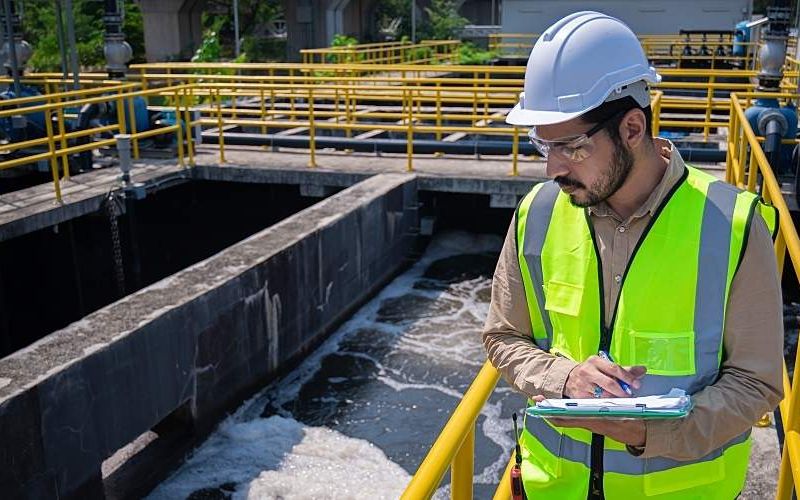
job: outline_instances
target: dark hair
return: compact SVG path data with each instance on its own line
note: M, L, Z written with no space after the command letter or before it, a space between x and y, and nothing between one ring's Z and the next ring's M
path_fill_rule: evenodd
M619 126L625 113L631 109L641 109L645 116L646 128L645 133L647 138L652 138L652 110L649 105L643 108L639 106L635 99L631 96L627 96L613 101L605 102L599 106L581 115L582 120L590 124L594 124L609 120L603 128L608 132L610 137L616 146L621 144L621 138L619 134ZM619 115L615 118L611 119L614 115Z

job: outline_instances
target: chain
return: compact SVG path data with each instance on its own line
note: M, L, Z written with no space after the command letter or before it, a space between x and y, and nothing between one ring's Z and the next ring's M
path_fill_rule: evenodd
M124 267L118 222L118 217L117 196L113 193L109 193L106 202L106 209L109 220L115 271L115 278L119 297L125 296L125 278Z

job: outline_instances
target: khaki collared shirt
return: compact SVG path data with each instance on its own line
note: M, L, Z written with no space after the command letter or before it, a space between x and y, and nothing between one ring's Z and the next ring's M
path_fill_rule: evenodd
M688 460L700 458L747 430L765 413L773 409L782 398L782 364L783 341L782 298L771 236L762 218L756 214L753 220L741 265L732 282L723 338L724 353L720 376L717 381L694 395L695 407L687 419L646 421L646 447L641 457L663 456L678 460ZM540 395L551 398L561 398L568 375L576 363L563 357L557 357L541 350L533 344L529 313L527 308L514 237L516 221L512 220L494 275L490 308L483 332L483 340L489 358L509 383L527 396ZM603 273L605 318L612 318L624 271L635 247L649 221L667 193L681 178L685 165L678 151L666 140L654 139L661 154L670 161L662 179L642 206L625 221L603 202L588 209L597 241ZM662 299L669 300L669 290L664 290ZM669 272L668 268L653 272Z

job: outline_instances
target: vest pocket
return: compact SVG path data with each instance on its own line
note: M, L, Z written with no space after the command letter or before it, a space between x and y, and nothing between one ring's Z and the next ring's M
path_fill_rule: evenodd
M578 316L580 310L583 294L583 288L582 286L555 280L549 280L545 287L545 309L551 311L571 316Z
M647 373L653 375L676 376L685 376L695 374L695 335L693 331L681 332L660 332L630 331L629 346L630 363L634 365L642 365L647 367Z

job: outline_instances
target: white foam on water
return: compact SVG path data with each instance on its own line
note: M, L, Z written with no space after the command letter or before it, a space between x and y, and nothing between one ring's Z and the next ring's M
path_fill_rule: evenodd
M367 441L349 437L325 427L309 427L295 421L289 411L304 385L314 377L326 356L338 352L369 361L377 367L376 380L397 391L423 389L438 391L449 398L461 398L463 389L450 386L448 376L438 379L420 379L420 375L405 373L403 364L398 365L385 357L378 359L370 353L342 350L342 341L360 330L376 331L394 338L390 350L412 363L450 366L476 373L486 359L479 332L489 307L477 294L487 288L489 278L476 278L449 285L443 289L413 288L430 265L437 260L457 255L498 252L503 240L496 236L454 232L438 236L431 242L422 258L383 289L286 377L271 384L243 405L219 426L217 430L174 475L153 492L151 499L185 498L194 491L232 482L237 485L234 499L259 499L398 498L410 479L403 468L388 459L382 451ZM386 301L409 296L430 299L446 310L431 310L431 316L409 314L409 321L381 322L379 312ZM500 418L500 404L488 402L483 409L482 432L503 450L510 450L512 445L505 420ZM475 476L476 483L494 484L509 456L505 452ZM260 418L268 401L279 415ZM448 487L438 489L435 499L447 494ZM344 382L343 377L329 377L331 383ZM338 398L324 396L325 401L337 402Z
M154 500L185 498L194 491L205 488L215 488L226 483L237 483L233 499L340 499L359 498L392 499L400 496L410 477L400 466L390 461L382 451L367 441L348 437L333 430L321 427L308 427L292 419L276 416L237 422L239 415L234 415L223 422L218 429L169 480L158 487L148 498Z

